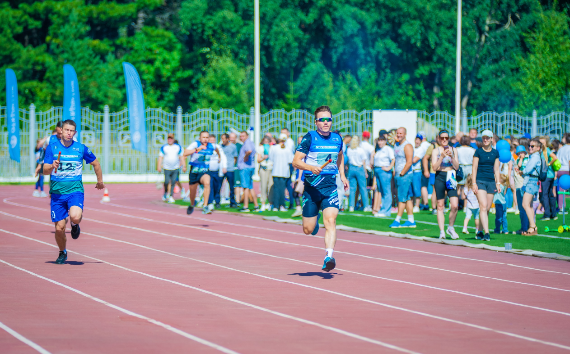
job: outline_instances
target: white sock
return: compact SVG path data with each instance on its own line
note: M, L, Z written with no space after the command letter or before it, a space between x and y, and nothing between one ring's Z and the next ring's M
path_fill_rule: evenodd
M327 257L331 257L332 259L334 250L333 248L327 248L326 251L326 255L325 259Z
M395 219L396 222L400 222L401 218L401 216L397 216Z
M410 223L414 223L415 220L414 219L413 213L412 215L408 215L408 220Z

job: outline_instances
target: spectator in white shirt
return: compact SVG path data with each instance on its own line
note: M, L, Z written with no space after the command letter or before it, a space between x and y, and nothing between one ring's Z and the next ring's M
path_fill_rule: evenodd
M395 157L393 148L387 145L387 140L384 135L380 135L377 141L376 150L373 154L372 160L374 165L376 189L377 193L381 194L382 201L380 205L380 198L375 198L375 206L374 210L378 212L373 216L380 217L391 217L392 197L392 185L393 169L395 162Z
M285 145L287 149L289 149L292 153L294 156L296 148L294 142L290 137L290 133L289 129L285 128L284 127L281 131L280 137L284 135L287 137L285 141ZM293 209L294 207L293 190L291 180L289 179L286 184L286 189L288 193L290 202L289 203L289 209ZM292 163L289 164L290 173L292 176L294 169Z
M375 148L374 147L369 141L370 137L370 133L366 131L365 130L362 134L362 141L360 145L366 153L367 155L367 161L365 165L366 168L369 173L373 169L371 168L372 164L371 161L372 161L371 157L374 152Z
M420 205L422 194L421 190L423 185L421 183L423 174L422 171L422 160L425 155L427 150L422 145L423 136L417 134L415 141L415 145L414 154L412 162L413 179L412 182L412 193L415 200L413 212L416 213L420 212ZM426 194L425 202L427 203L427 196Z
M291 173L289 165L293 160L293 153L286 145L287 136L284 133L279 136L278 144L271 146L269 153L269 159L273 164L272 174L273 180L273 211L286 211L285 204L285 194L286 184L290 181ZM290 195L292 198L292 193Z
M365 150L360 145L360 140L356 134L351 138L350 146L347 150L347 153L349 164L348 176L350 188L349 205L349 211L354 211L355 201L355 194L358 186L359 189L365 212L372 210L369 204L369 201L367 189L366 179L368 175L365 165L368 160L368 156Z
M271 146L270 143L270 139L266 136L264 136L259 146L256 147L257 157L257 161L259 164L260 190L261 196L261 211L271 210L270 205L268 197L270 193L269 193L273 185L272 172L273 166L273 162L269 158L269 154Z
M174 142L174 134L170 133L167 138L167 143L161 147L157 164L157 171L160 173L163 169L165 177L163 201L167 201L169 203L174 203L173 195L174 186L179 176L179 170L182 165L183 169L183 172L186 172L185 160L183 154L183 150L181 146Z
M209 138L209 142L218 150L220 155L213 154L210 160L209 168L210 182L210 195L209 199L210 203L210 209L214 208L213 207L213 203L215 203L215 208L219 209L221 207L220 202L220 193L223 181L223 177L227 171L227 159L225 155L224 151L220 145L216 143L216 135L210 133Z

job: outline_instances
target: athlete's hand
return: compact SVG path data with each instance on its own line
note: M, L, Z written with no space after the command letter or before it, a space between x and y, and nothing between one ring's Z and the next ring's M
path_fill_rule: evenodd
M104 181L98 181L95 187L96 189L101 190L105 188L105 186L103 182Z
M343 184L345 192L346 191L350 190L349 189L349 183L345 176L341 176L341 180Z
M196 147L196 152L198 152L206 148L204 145L199 146L197 149Z
M52 163L52 166L54 170L58 170L59 164L60 166L60 161L56 160L55 159Z
M314 175L319 175L322 171L321 167L319 166L312 166L310 170Z
M184 173L187 171L186 165L185 167L184 165L182 169Z

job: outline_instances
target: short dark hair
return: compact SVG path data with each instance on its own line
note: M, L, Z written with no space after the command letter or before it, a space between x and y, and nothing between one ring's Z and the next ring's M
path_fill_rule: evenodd
M204 130L200 132L199 136L201 136L201 134L206 133L209 135L209 132Z
M69 119L64 121L63 120L62 127L65 125L72 125L76 130L76 122L73 120Z
M461 138L460 143L463 146L470 146L471 140L468 135L465 135Z
M240 132L243 133L244 133L249 136L248 132L244 130L245 131Z
M331 115L332 117L332 112L329 106L321 106L316 109L314 115L315 115L315 119L316 121L317 114L321 112L329 112Z
M210 137L212 137L216 138L216 135L214 134L209 134Z
M62 121L58 121L56 125L56 128L61 128L63 127L63 123Z
M222 138L225 138L229 140L229 134L225 133L223 135L222 133Z

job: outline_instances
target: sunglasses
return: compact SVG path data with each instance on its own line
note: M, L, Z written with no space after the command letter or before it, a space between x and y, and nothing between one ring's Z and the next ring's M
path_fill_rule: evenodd
M442 140L446 140L445 141L449 140L449 137L447 136L440 136L441 141Z
M315 119L319 122L332 122L332 117L322 117L320 118Z
M538 146L536 145L531 144L531 145L528 146L532 148L534 148Z
M491 139L491 137L485 136L483 136L482 139L484 140Z

